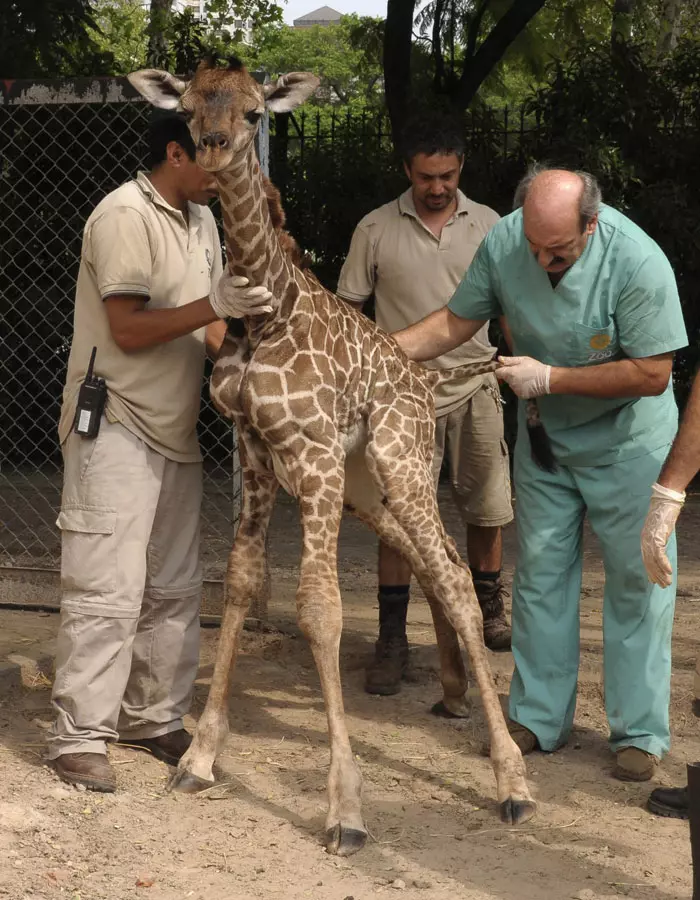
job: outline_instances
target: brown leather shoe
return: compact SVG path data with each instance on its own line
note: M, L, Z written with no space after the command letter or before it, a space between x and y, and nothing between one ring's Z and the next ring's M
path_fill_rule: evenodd
M500 578L493 580L474 580L474 586L483 617L483 627L484 641L487 648L495 652L507 651L511 649L511 630L506 617L504 603L504 597L507 591Z
M188 749L192 741L192 737L184 728L152 738L140 739L120 739L118 743L123 746L149 751L157 759L171 766L177 767L180 759Z
M82 785L89 790L106 793L115 792L116 788L116 774L105 754L86 752L81 753L64 754L52 761L54 769L62 780L68 783L76 785Z
M616 751L616 761L613 775L617 780L638 782L650 780L654 774L659 761L657 757L639 748L632 746L628 746Z
M513 740L519 748L522 754L526 755L536 750L540 749L538 740L535 734L530 730L519 723L509 719L507 722L508 731ZM487 743L481 746L481 756L490 756L490 745Z

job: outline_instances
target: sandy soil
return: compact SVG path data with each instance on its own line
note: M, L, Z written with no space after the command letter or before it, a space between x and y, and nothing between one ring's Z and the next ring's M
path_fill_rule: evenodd
M341 661L349 728L365 781L364 812L372 837L363 851L347 861L328 856L322 847L326 778L329 755L322 699L311 655L294 624L294 591L297 577L298 531L293 503L279 502L271 535L273 590L270 619L281 631L269 634L246 632L230 706L231 735L219 765L219 786L196 798L165 792L169 769L147 755L116 746L111 754L120 778L118 794L94 795L64 786L43 763L43 738L50 721L51 655L58 617L24 612L0 612L0 656L23 664L22 685L3 686L0 702L0 897L84 900L210 900L246 898L365 900L383 895L430 900L609 900L620 896L674 900L691 897L691 871L687 824L651 816L643 809L650 787L613 781L601 695L601 638L602 570L595 545L588 540L582 610L582 661L576 729L568 746L555 754L535 754L527 761L531 784L540 805L537 818L517 831L500 825L489 762L478 754L484 739L483 715L477 701L471 720L456 723L432 719L426 709L440 695L428 608L416 590L409 617L415 676L398 697L374 698L362 692L363 666L371 654L376 619L374 538L354 521L344 522L340 551L345 622ZM684 763L698 756L698 726L690 707L700 596L697 538L700 526L700 502L693 502L684 515L681 539L682 574L676 621L673 691L674 748L658 775L657 783L684 783ZM205 700L218 631L204 628L201 667L192 719L196 719ZM491 657L501 693L506 696L513 659L508 654ZM459 529L448 500L444 506L448 527L459 539ZM506 563L512 567L514 532L506 532Z

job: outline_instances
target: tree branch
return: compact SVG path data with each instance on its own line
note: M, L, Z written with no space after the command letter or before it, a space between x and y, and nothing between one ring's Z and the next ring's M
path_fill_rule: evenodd
M466 50L466 55L467 59L473 58L476 48L476 44L484 14L491 0L483 0L476 12L469 26Z
M513 0L512 5L493 28L479 48L474 57L465 61L457 90L452 98L453 102L462 108L467 108L483 82L502 58L512 43L544 5L545 0Z

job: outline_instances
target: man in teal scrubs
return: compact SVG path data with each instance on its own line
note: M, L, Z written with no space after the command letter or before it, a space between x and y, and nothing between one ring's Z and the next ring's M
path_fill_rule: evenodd
M617 778L646 781L669 746L670 647L676 584L665 590L648 582L641 556L640 535L652 490L677 428L677 412L670 381L673 352L688 343L673 270L657 244L621 213L601 204L599 187L589 174L539 168L528 173L516 192L516 210L491 228L448 306L394 336L412 360L429 360L468 340L486 320L504 315L509 323L515 357L502 359L496 374L521 398L535 397L558 464L553 474L540 469L531 457L521 402L519 436L515 454L516 515L518 542L512 621L515 669L510 692L511 733L523 752L552 751L566 743L574 718L579 657L579 602L582 572L582 528L585 514L601 543L606 576L603 613L605 702ZM673 538L668 549L670 559L676 558Z

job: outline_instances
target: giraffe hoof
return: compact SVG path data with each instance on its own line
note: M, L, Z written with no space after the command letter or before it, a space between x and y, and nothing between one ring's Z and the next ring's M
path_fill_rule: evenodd
M367 832L354 828L344 827L339 823L326 831L326 849L329 854L341 856L350 856L362 849L367 839Z
M462 700L456 701L454 709L449 709L444 700L435 703L430 709L430 713L435 716L450 719L455 719L468 718L470 713L468 705Z
M500 814L502 822L509 825L520 825L530 820L536 813L536 803L531 800L517 800L510 796L507 800L500 804Z
M170 779L167 786L167 791L174 791L192 794L197 793L205 789L212 787L213 781L208 781L186 770L176 770Z

